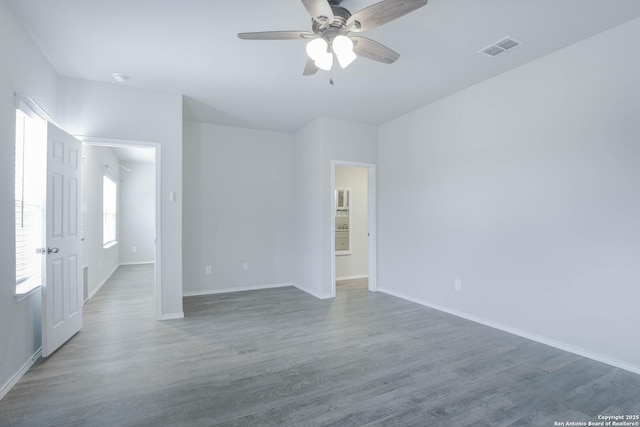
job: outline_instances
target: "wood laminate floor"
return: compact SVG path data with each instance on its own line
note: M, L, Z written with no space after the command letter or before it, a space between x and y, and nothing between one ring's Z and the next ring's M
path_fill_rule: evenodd
M640 376L380 293L369 293L361 280L339 283L336 300L319 300L293 287L185 298L185 319L156 323L153 310L153 271L151 266L121 266L98 294L84 306L84 329L50 358L35 365L0 403L0 426L448 426L554 426L554 422L597 421L598 415L640 414Z

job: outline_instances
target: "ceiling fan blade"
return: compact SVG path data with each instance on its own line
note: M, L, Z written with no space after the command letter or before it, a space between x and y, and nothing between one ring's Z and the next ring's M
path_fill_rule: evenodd
M309 13L314 20L323 25L328 25L332 23L334 19L333 12L329 3L327 0L302 0L302 2Z
M238 33L238 38L246 40L288 40L309 39L319 37L314 33L306 31L268 31L266 32L258 32Z
M384 0L380 2L359 11L352 15L348 20L346 26L350 31L357 32L366 31L375 28L405 15L427 4L428 0Z
M304 68L303 75L306 76L312 75L316 73L319 70L315 63L314 59L308 58Z
M373 40L359 36L355 36L350 38L354 43L353 51L356 55L384 63L390 64L396 61L400 55L393 50Z

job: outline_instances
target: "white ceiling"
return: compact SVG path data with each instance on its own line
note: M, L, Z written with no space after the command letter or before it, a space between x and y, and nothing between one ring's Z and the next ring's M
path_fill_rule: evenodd
M151 163L155 162L155 149L151 148L129 147L115 147L111 147L120 161L129 162L134 162Z
M360 58L344 71L335 65L332 73L320 71L315 76L303 77L302 72L306 59L305 41L250 41L237 39L237 32L277 30L310 30L311 21L300 0L7 0L58 72L67 76L110 82L113 71L129 74L131 78L125 85L185 94L184 119L189 120L289 132L295 131L320 115L371 124L379 124L515 67L640 16L640 0L431 0L425 7L395 21L362 34L394 49L402 55L396 63L387 65ZM497 58L482 56L476 51L507 35L525 42L524 46ZM344 0L342 5L353 13L377 1L373 0ZM329 85L329 77L333 78L335 85Z

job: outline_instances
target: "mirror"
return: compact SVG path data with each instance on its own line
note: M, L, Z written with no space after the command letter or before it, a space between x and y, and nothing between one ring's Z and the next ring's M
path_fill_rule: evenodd
M351 255L351 218L352 216L350 211L351 203L351 188L336 188L334 196L335 198L335 255Z

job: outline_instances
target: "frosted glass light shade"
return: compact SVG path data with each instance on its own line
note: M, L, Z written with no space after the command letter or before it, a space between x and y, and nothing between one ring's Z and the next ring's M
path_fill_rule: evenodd
M333 63L333 56L330 52L325 52L325 53L315 60L315 65L320 69L327 71L331 70Z
M337 57L339 63L342 68L346 68L350 64L357 58L356 54L353 51L353 44L352 40L345 36L339 35L333 40L332 45L333 50Z
M316 66L320 69L329 71L332 67L333 63L333 57L332 53L328 52L328 45L326 41L320 37L309 42L306 46L306 50L308 55L314 62Z
M306 51L309 57L315 61L316 61L322 56L327 53L328 45L324 39L320 38L316 38L307 43L306 47Z

